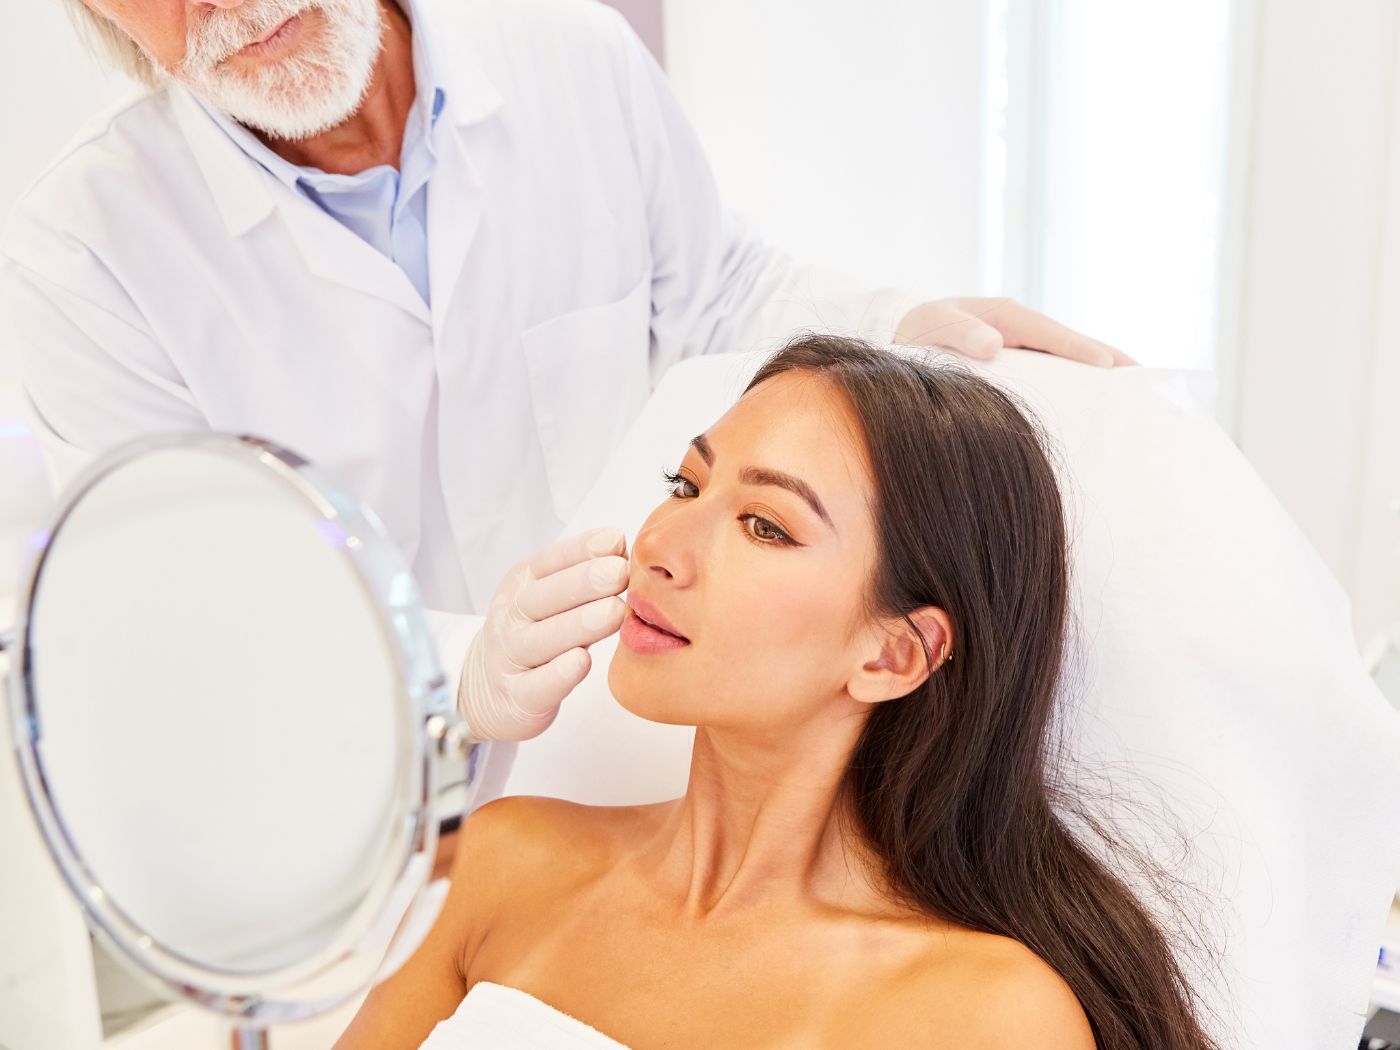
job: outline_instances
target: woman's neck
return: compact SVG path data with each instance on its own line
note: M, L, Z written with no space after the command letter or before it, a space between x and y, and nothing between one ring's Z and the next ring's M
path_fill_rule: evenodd
M771 738L745 737L703 727L697 730L687 793L669 812L639 858L667 900L694 921L713 920L749 912L807 906L873 908L883 904L869 852L852 828L845 785L846 766L864 720L846 714L839 725L808 726L803 733Z

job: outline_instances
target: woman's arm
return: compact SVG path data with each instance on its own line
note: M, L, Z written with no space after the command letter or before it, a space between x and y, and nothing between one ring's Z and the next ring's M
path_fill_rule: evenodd
M502 799L484 805L463 821L457 839L448 896L435 923L423 943L398 971L371 990L352 1022L335 1045L334 1050L417 1050L436 1024L454 1013L467 991L470 962L500 899L501 865L510 852L501 848L512 823L513 800Z

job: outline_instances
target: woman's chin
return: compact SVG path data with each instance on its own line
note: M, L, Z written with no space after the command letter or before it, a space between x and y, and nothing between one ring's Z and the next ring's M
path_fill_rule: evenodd
M644 666L638 666L640 659L619 645L609 666L608 684L613 697L624 710L645 720L672 725L696 725L684 717L684 706L674 703L675 691L664 681L667 676L651 672Z

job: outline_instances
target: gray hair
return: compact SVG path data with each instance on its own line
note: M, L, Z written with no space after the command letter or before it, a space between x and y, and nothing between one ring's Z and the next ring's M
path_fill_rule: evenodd
M99 60L143 84L154 86L161 82L163 74L128 33L109 19L93 10L82 0L64 0L69 15L83 41Z

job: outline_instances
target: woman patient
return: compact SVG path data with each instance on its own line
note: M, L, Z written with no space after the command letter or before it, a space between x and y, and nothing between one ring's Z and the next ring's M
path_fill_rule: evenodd
M618 702L645 719L698 727L685 797L658 805L600 808L530 797L491 802L464 823L450 896L430 936L402 970L371 992L339 1048L594 1047L984 1047L1031 1044L1039 1050L1210 1049L1164 930L1056 816L1049 730L1066 628L1069 571L1060 491L1035 428L1002 391L969 374L834 337L807 337L772 357L733 408L691 444L631 550L630 608L608 678Z

